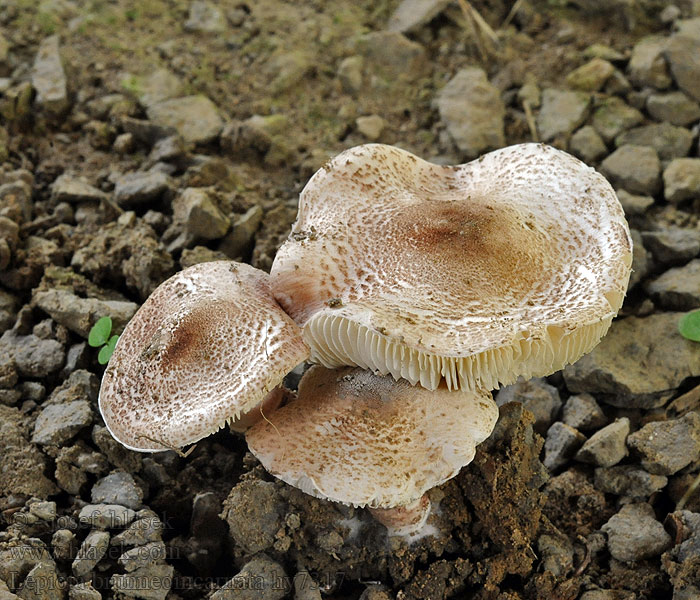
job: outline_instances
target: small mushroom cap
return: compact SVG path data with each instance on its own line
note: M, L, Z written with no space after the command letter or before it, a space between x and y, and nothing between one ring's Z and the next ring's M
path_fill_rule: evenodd
M443 379L450 389L494 388L523 377L549 374L578 359L598 343L623 302L630 274L632 251L629 230L616 194L602 175L570 155L541 144L523 144L492 152L471 163L452 167L433 165L395 147L371 144L344 151L316 173L301 193L298 217L291 234L278 253L271 270L271 289L282 306L304 328L304 336L312 351L312 360L329 367L356 365L435 389Z
M352 505L388 508L405 505L421 497L424 492L454 476L473 459L476 445L488 437L496 423L498 410L488 391L451 392L443 388L433 391L356 368L331 370L315 365L305 373L299 385L298 398L260 421L245 433L249 448L271 474L313 496Z
M205 437L254 407L273 389L294 366L308 358L309 349L303 342L299 328L282 310L271 295L268 275L247 265L233 262L218 261L194 265L176 274L158 287L129 322L119 340L103 377L99 397L99 406L108 429L117 440L130 449L144 451L159 451L181 447Z

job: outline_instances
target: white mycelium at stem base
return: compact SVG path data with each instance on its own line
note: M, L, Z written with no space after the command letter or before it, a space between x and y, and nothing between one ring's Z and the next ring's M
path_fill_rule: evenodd
M467 164L451 167L433 165L395 147L372 144L344 151L315 174L301 194L298 217L291 234L276 256L271 273L271 289L284 309L302 326L314 360L329 367L352 364L434 389L443 381L449 389L494 389L518 378L549 374L578 359L598 343L622 304L630 273L632 250L628 227L614 190L602 176L571 155L540 144L524 144L495 151Z

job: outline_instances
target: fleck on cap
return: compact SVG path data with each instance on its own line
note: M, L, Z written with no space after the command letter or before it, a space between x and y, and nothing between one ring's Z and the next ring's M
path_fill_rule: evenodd
M130 449L145 451L157 451L181 447L203 438L260 403L294 366L308 358L309 351L302 339L298 326L283 312L270 293L268 275L247 265L233 262L218 261L198 264L178 273L159 286L147 300L128 324L119 340L103 377L99 398L99 406L107 427L115 438Z
M483 390L474 392L450 391L443 387L434 392L357 368L331 370L315 365L305 373L300 383L297 399L267 416L268 420L260 421L245 433L249 448L271 474L311 495L351 505L388 508L405 505L421 497L424 492L454 476L473 459L476 445L488 437L496 423L498 410L489 393Z
M290 236L278 253L271 271L271 288L280 305L302 326L314 360L328 367L355 365L435 389L443 379L449 389L493 389L518 378L550 374L591 350L605 333L623 301L630 273L632 250L628 227L615 192L601 175L572 156L542 144L524 144L498 150L468 164L451 167L430 164L405 151L385 145L371 144L349 149L329 162L313 176L301 194L297 219Z

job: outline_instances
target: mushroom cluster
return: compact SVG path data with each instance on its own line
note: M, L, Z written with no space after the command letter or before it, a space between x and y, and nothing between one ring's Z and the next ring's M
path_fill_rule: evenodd
M106 424L115 439L131 449L155 452L189 445L227 425L244 432L250 449L270 473L312 495L369 509L396 535L420 530L431 508L424 492L456 475L473 458L476 446L490 435L499 413L489 391L522 377L547 375L578 359L598 343L622 304L630 273L632 250L628 227L614 191L603 177L570 155L542 144L523 144L492 152L471 163L450 167L434 165L395 147L372 144L346 150L321 168L301 192L297 221L274 261L270 276L238 262L203 263L186 269L159 286L126 327L103 378L98 402ZM296 395L283 392L280 384L287 373L306 359L317 364L303 375Z

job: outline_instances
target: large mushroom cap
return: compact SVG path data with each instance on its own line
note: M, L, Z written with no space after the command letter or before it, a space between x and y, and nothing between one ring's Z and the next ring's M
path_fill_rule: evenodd
M223 427L225 423L256 406L283 378L293 367L307 358L309 352L295 323L283 312L270 293L268 275L247 265L226 261L197 264L176 274L158 287L129 322L118 342L103 378L99 398L99 406L108 429L116 439L129 448L142 451L157 451L181 447L194 442Z
M443 378L450 389L494 388L518 378L548 374L579 358L597 344L622 304L629 278L632 253L629 232L620 203L608 182L594 170L568 154L542 144L523 144L492 152L468 164L452 167L430 164L401 149L375 144L352 148L333 159L314 175L301 194L298 217L290 237L277 254L271 273L272 292L286 311L304 328L304 336L312 351L312 359L329 367L352 364L435 389Z
M357 506L392 507L405 505L421 497L424 492L456 475L461 468L473 459L476 445L488 437L496 423L498 410L489 392L451 392L443 388L431 391L356 368L331 370L316 365L307 371L301 380L297 399L269 415L246 432L247 445L271 474L311 495Z

